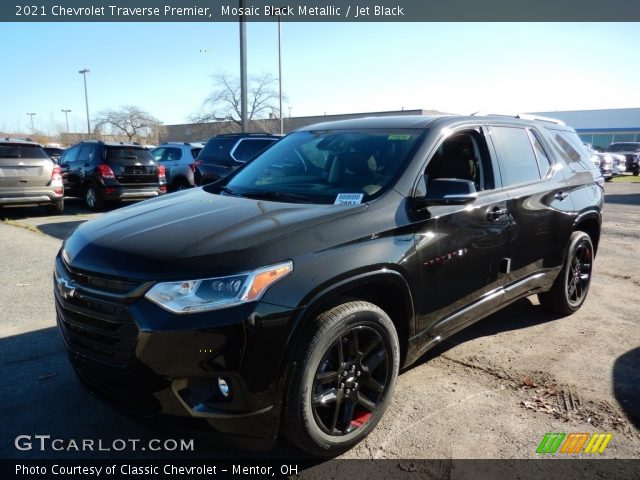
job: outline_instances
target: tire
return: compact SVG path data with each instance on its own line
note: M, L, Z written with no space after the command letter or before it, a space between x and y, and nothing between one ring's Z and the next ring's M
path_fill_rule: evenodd
M47 206L49 212L56 214L62 214L64 211L64 199L61 199Z
M311 327L303 334L290 373L284 408L284 432L291 442L310 454L319 457L331 457L341 454L363 440L375 427L382 417L392 397L399 367L399 340L393 323L385 312L373 304L362 301L352 301L332 308L319 315Z
M84 198L85 204L87 208L93 211L98 211L104 208L105 201L103 196L98 188L93 184L89 184L85 187Z
M634 167L632 172L633 176L638 176L640 171L640 167L636 166L637 167Z
M613 177L605 177L605 182L611 182L613 178Z
M544 307L553 312L562 315L569 315L579 310L587 297L593 269L594 249L590 236L583 231L574 231L571 237L563 267L550 291L538 294L539 301Z
M187 189L191 187L191 186L188 181L184 178L178 178L173 182L172 186L172 190L175 191L179 191Z

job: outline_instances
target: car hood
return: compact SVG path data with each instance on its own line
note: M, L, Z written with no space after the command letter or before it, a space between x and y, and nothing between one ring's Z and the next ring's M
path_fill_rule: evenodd
M252 252L247 257L256 258L256 252L261 246L313 226L359 212L367 208L366 204L351 206L296 204L266 201L211 194L198 188L150 200L108 213L97 219L86 222L74 231L64 243L65 259L75 269L141 280L182 278L186 275L209 275L226 274L223 264L238 255ZM247 269L263 266L246 264ZM289 258L284 250L281 260Z

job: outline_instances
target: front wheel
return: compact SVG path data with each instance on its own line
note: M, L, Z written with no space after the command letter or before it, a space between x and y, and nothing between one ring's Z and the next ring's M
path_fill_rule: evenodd
M351 448L365 438L375 427L382 417L392 397L399 367L399 343L396 330L389 316L377 306L364 301L354 301L339 305L319 315L313 325L303 337L297 352L285 400L285 433L292 442L310 454L321 457L336 456Z
M540 301L545 308L562 315L569 315L577 311L585 301L590 286L594 257L594 249L591 239L587 233L580 231L575 231L571 236L564 265L551 290L537 295Z

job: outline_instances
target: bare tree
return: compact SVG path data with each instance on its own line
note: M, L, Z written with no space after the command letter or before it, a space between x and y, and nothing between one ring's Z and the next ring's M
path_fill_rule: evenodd
M217 88L203 101L204 113L192 117L193 122L230 121L241 126L241 88L239 78L226 73L222 73L214 76ZM270 74L264 73L258 76L249 77L247 90L248 98L248 109L247 116L249 121L266 118L270 112L277 115L278 109L277 105L278 101L277 79Z
M138 107L137 106L123 106L118 110L104 110L98 113L94 118L94 125L96 130L106 134L119 135L126 135L129 141L146 139L153 136L156 136L161 126L161 122L157 119Z

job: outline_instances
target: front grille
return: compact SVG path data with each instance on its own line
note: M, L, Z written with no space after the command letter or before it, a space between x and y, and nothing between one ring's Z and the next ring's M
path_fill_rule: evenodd
M59 279L54 279L54 287L58 326L68 349L74 354L82 358L115 368L124 369L129 365L134 353L139 331L123 299L113 298L113 290L119 291L133 289L132 284L124 288L119 285L107 284L112 287L102 297L96 290L83 288L84 285L96 286L95 279L101 278L91 275L83 274L79 276L70 272L58 257L56 264L56 275ZM60 283L65 283L64 288L60 288ZM112 298L106 298L109 294Z
M56 260L56 268L65 278L69 278L79 285L104 292L119 294L132 294L137 289L141 287L142 283L115 277L101 275L77 269L70 269L59 256Z

